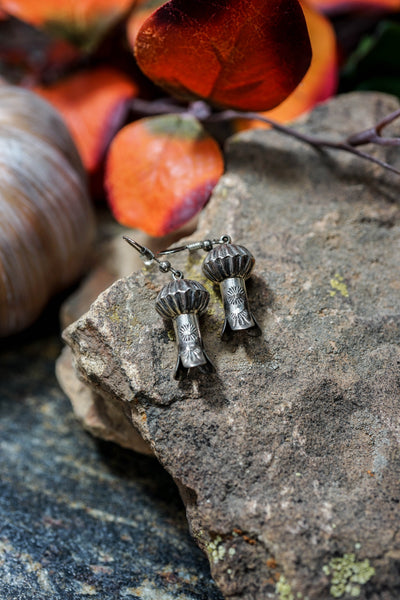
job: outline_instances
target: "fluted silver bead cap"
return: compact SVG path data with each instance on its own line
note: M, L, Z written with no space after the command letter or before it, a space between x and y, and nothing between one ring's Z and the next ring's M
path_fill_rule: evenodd
M170 319L175 319L178 315L191 313L200 314L206 309L210 298L208 291L198 281L183 279L177 279L164 286L159 293L156 300L156 310L163 318Z
M221 244L212 249L207 255L203 263L203 271L207 278L213 282L219 283L226 279L239 277L245 279L249 277L255 263L255 258L248 249L243 246L232 244Z

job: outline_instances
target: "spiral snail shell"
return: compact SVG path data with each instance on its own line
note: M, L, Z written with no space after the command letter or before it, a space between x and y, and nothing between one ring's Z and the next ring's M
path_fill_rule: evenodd
M62 119L50 105L30 91L10 85L0 85L0 336L5 336L19 331L31 324L38 316L52 295L72 283L83 270L94 235L94 218L87 192L85 173L78 153Z

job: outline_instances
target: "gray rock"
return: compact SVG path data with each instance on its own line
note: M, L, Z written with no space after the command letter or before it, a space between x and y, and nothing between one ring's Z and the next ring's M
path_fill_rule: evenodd
M240 332L228 343L219 340L224 310L218 293L200 272L204 253L177 255L173 266L184 270L187 277L200 280L211 292L210 307L201 322L205 347L216 367L216 375L196 375L180 383L171 379L177 350L153 305L158 291L170 279L150 268L119 281L102 293L87 313L65 331L64 336L73 353L78 374L109 405L117 406L176 480L183 497L192 534L209 558L213 575L225 597L238 600L358 598L374 600L397 600L400 596L400 485L399 366L400 362L399 179L379 167L343 153L320 152L272 131L249 131L232 138L227 149L228 168L201 219L195 240L230 233L234 242L249 247L257 261L247 287L252 310L263 331L263 338L251 338ZM399 106L393 98L377 94L354 94L340 97L316 109L298 128L310 133L340 137L366 128ZM370 149L400 167L399 148Z
M68 297L61 307L60 320L63 328L72 323L88 310L98 295L119 278L140 269L143 264L139 255L134 253L127 244L121 244L122 235L128 235L156 252L175 242L182 236L193 232L197 219L193 219L179 230L160 238L154 238L136 230L129 230L118 225L108 212L108 215L100 215L96 265L75 292ZM57 361L56 372L60 385L70 400L76 417L90 433L99 438L116 443L123 447L152 456L153 450L143 439L139 431L133 428L121 409L120 403L107 402L74 370L72 352L66 346Z
M188 535L185 513L174 483L153 457L142 456L88 436L76 422L67 399L58 386L54 373L54 361L60 350L59 327L56 305L52 304L35 325L21 334L0 342L0 419L1 441L0 464L0 600L203 600L221 600L221 596L211 579L207 561Z

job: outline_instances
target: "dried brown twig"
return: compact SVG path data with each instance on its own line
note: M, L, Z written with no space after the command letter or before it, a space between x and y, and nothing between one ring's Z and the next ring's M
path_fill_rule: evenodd
M383 145L400 145L400 138L385 138L381 137L380 132L384 126L390 123L400 116L400 110L394 112L387 116L374 127L353 135L342 141L334 141L321 137L309 135L287 126L280 124L273 120L256 113L250 112L242 113L238 111L229 110L214 114L216 118L209 118L213 121L242 118L252 120L256 119L269 124L272 128L285 134L291 136L316 148L328 148L345 151L379 165L384 168L400 175L400 170L389 164L365 152L358 150L355 146L371 143Z
M186 114L191 114L204 123L214 123L238 119L255 120L269 124L275 130L295 138L318 149L329 148L347 152L374 163L390 171L400 175L400 170L386 162L358 149L357 146L372 144L387 146L400 146L400 137L385 137L381 135L384 128L400 117L400 109L393 112L385 117L374 126L363 131L354 134L341 141L335 141L324 138L303 133L293 128L277 122L256 112L243 112L230 109L217 112L213 112L210 106L204 102L198 100L187 107L177 104L172 99L149 101L134 99L131 107L134 112L144 115L156 115L173 113Z

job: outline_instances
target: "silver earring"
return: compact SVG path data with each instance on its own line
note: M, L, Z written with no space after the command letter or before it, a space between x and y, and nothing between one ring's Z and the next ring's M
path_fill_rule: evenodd
M231 243L231 236L225 235L217 240L205 240L166 250L159 253L163 255L187 250L191 251L201 249L209 251L201 267L205 275L211 282L219 284L225 312L225 320L221 334L221 338L227 338L232 331L246 330L250 335L257 336L261 334L261 330L252 313L250 307L245 282L250 275L255 263L255 259L251 252L243 246Z
M172 320L178 348L178 356L173 378L180 380L187 376L189 370L196 367L202 372L213 372L215 369L204 348L199 323L199 315L206 310L210 296L208 292L202 284L193 280L185 279L182 272L174 269L169 261L159 260L151 250L139 244L130 238L123 235L123 239L139 252L146 264L157 263L159 270L164 273L170 272L173 278L171 282L162 287L156 299L155 309L164 319Z

